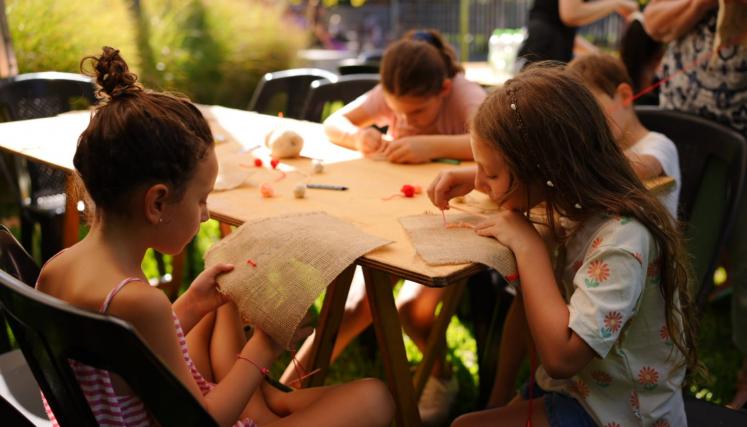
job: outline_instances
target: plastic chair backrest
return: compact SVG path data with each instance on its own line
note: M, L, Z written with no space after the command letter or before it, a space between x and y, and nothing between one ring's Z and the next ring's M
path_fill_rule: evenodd
M217 424L195 398L147 346L129 324L117 318L77 308L25 285L4 271L0 271L0 300L11 328L36 379L60 425L93 426L98 425L67 360L75 360L90 366L116 373L124 379L160 425L208 426Z
M378 74L380 70L380 66L379 63L352 63L348 64L343 64L338 67L338 71L340 75L363 74Z
M23 247L15 238L8 228L0 224L0 268L26 284L33 287L38 277L40 269L33 259ZM2 308L0 305L0 354L11 350L10 341L2 312Z
M313 68L299 68L267 73L261 79L253 93L248 110L266 114L275 115L281 111L285 117L299 119L301 116L310 85L314 81L322 79L334 82L338 76L330 71Z
M697 288L694 293L698 306L702 307L713 285L713 273L728 232L735 222L739 200L743 190L747 160L747 142L743 136L728 127L695 115L647 106L636 107L636 112L643 125L649 129L664 134L674 142L678 150L682 180L678 213L680 219L686 223L685 234L689 251L692 258Z
M0 121L14 121L49 117L75 109L84 109L96 102L94 81L89 77L79 74L56 72L40 72L19 75L5 80L0 85ZM60 194L65 192L65 177L64 173L34 162L28 162L28 170L30 181L30 195L33 201L38 197Z
M350 75L341 76L335 81L316 81L312 83L301 118L308 121L321 122L324 114L325 105L331 102L341 102L345 104L349 103L373 88L379 83L379 74L352 74Z

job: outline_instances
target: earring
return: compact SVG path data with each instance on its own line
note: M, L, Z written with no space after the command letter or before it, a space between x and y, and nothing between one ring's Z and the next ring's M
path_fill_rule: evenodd
M159 217L158 223L163 223L163 218L161 217Z

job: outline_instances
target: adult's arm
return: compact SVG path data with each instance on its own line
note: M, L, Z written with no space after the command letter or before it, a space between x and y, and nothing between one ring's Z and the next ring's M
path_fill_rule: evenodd
M688 33L702 18L706 13L718 5L718 0L652 0L644 11L644 26L649 35L656 40L662 42L669 42L677 39Z
M617 12L626 17L632 13L638 11L638 3L632 0L600 0L585 2L582 0L559 0L559 12L561 20L565 25L572 27L579 27L589 24L605 17L613 13Z

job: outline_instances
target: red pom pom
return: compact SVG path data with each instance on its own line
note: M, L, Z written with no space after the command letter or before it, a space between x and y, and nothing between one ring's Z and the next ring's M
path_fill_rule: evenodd
M275 169L276 169L277 165L279 164L279 160L277 159L272 159L270 163L272 168Z
M401 186L400 192L406 197L410 198L414 197L415 193L415 188L411 185L406 185L408 184Z
M260 158L256 158L255 157L254 162L255 167L261 167L263 164L262 160Z

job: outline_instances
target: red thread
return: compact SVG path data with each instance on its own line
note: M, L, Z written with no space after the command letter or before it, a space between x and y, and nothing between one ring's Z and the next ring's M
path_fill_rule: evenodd
M517 273L513 274L507 275L503 278L510 283L519 280L519 274Z
M261 167L263 164L262 160L259 158L255 158L254 161L254 166L257 167Z
M291 348L292 363L296 372L297 378L291 381L290 380L290 384L300 387L303 380L321 371L322 370L318 368L308 373L306 369L296 357L297 352L295 348Z
M272 168L275 169L276 169L278 165L281 162L277 159L273 158L270 162Z
M387 201L397 197L403 197L403 195L398 193L397 194L393 194L389 196L385 197L382 198L383 201Z
M532 414L533 408L534 386L535 381L536 359L536 354L534 348L530 348L530 376L528 390L528 413L527 418L526 427L532 427Z
M287 176L285 172L281 170L279 170L277 171L281 174L280 175L275 181L276 182L283 180Z
M239 354L238 356L237 354L237 359L240 359L245 361L251 364L257 368L263 376L269 376L270 372L270 370L266 368L260 366L253 361L247 358L242 356Z
M257 266L256 262L251 259L247 259L247 264L251 265L256 268Z

